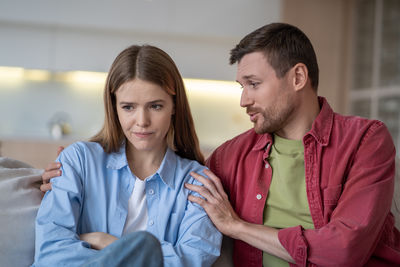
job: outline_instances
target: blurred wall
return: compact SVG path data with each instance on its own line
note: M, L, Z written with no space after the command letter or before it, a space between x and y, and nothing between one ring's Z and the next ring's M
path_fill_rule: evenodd
M353 19L353 12L354 0L299 0L295 1L291 0L282 0L282 21L295 25L305 32L310 39L314 47L316 53L320 71L319 89L318 89L319 95L326 97L335 111L341 113L348 113L348 92L350 84L351 71L351 35Z
M184 78L194 78L235 81L235 67L228 64L229 50L247 33L267 23L280 20L281 0L252 0L251 2L239 0L202 1L188 0L153 0L81 1L23 0L19 1L3 0L0 3L0 66L9 66L35 69L48 70L53 77L49 80L41 81L26 79L17 81L0 76L0 156L7 156L26 161L35 166L43 168L46 163L54 159L54 153L47 152L61 144L66 145L76 140L88 138L100 129L103 123L102 84L75 84L57 80L53 76L60 72L73 71L77 70L107 72L113 60L120 51L131 44L152 44L160 47L170 54L175 61ZM251 123L244 111L239 105L240 91L225 95L219 93L222 89L219 85L207 90L207 96L196 91L189 90L188 94L198 134L203 150L207 154L224 141L251 127ZM60 117L68 121L71 127L71 134L59 140L53 140L49 128L51 122Z
M296 25L310 37L316 51L320 69L319 94L326 97L335 110L342 113L348 113L348 92L352 71L351 50L354 1L338 0L259 0L245 1L240 0L202 1L189 0L103 1L54 1L50 0L28 1L3 0L0 4L0 66L14 66L32 69L44 69L53 72L78 70L106 72L116 55L124 48L133 43L150 43L161 47L172 56L185 78L196 78L234 81L236 67L228 64L229 50L246 34L267 23L281 21ZM48 82L26 80L17 84L0 78L0 141L4 142L0 150L0 155L21 157L20 149L15 154L5 141L60 144L88 138L100 128L103 122L102 85L80 85L60 82L54 79ZM239 106L240 93L232 93L229 97L217 96L218 88L207 92L208 98L193 91L189 95L196 126L204 151L208 153L221 143L251 126L245 113ZM48 124L60 114L68 118L72 126L72 135L62 140L51 140Z
M91 0L81 1L77 0L65 1L41 0L34 1L26 0L17 1L11 0L2 0L0 4L0 61L0 65L56 70L80 70L107 71L116 54L129 45L148 43L160 46L174 58L184 77L229 80L234 79L234 68L228 65L229 50L248 32L271 21L280 20L280 0L253 0L249 1L235 0L204 1L188 0L127 0L105 1Z

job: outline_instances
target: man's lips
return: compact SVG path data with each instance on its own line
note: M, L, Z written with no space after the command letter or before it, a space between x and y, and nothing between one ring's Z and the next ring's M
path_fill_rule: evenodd
M246 109L246 113L250 116L250 120L253 122L255 122L257 120L257 116L261 111L260 109L251 107L247 107Z
M255 122L257 114L259 113L257 112L247 112L250 117L250 120L253 122Z

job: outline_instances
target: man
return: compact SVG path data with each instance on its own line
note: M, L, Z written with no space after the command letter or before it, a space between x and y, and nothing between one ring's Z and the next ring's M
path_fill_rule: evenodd
M191 196L190 200L201 205L219 230L224 234L235 239L233 255L235 266L300 266L400 266L400 233L394 226L394 219L390 211L394 185L395 159L395 148L390 135L383 123L358 117L344 116L334 113L324 98L317 96L318 78L318 66L314 50L308 38L297 28L288 24L274 23L265 26L245 36L231 52L230 64L238 63L237 80L243 87L241 102L254 124L254 128L228 141L215 150L208 160L207 165L213 173L208 172L209 180L195 173L191 174L202 183L204 187L187 185L187 188L199 192L205 199Z
M318 66L314 50L308 38L297 28L288 24L274 23L265 26L247 35L231 52L231 64L238 63L237 80L243 87L241 106L245 108L254 124L254 128L228 141L215 150L207 161L210 171L206 173L210 179L192 173L204 186L187 185L188 188L201 194L204 198L188 197L192 201L198 203L204 208L218 229L224 234L235 239L233 258L236 266L376 266L400 266L400 233L394 226L394 219L390 211L394 182L395 149L389 133L383 123L356 117L347 117L334 113L325 99L317 96L318 80ZM51 164L49 170L43 176L44 181L59 174ZM42 185L45 190L50 185Z

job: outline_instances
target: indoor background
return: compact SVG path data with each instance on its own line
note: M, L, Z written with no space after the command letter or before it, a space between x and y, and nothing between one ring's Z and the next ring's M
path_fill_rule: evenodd
M103 122L103 111L102 92L106 73L117 54L131 44L150 44L158 46L170 54L175 61L184 78L201 146L206 155L218 145L252 126L244 110L239 106L240 88L235 82L235 67L228 64L229 52L244 35L270 22L288 22L301 28L310 38L316 51L320 69L319 95L326 97L337 112L379 119L387 124L397 148L400 148L400 0L207 0L121 0L111 1L87 0L83 1L25 0L0 0L0 156L15 158L29 163L35 167L41 168L54 159L58 145L67 145L77 140L86 140L100 129Z

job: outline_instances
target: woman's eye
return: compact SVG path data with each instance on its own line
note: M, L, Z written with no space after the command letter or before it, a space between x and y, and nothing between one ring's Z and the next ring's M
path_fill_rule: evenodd
M160 104L153 104L152 103L151 108L155 110L159 110L162 109L162 105Z
M129 111L133 109L133 107L128 105L126 105L122 106L122 109L125 110Z

